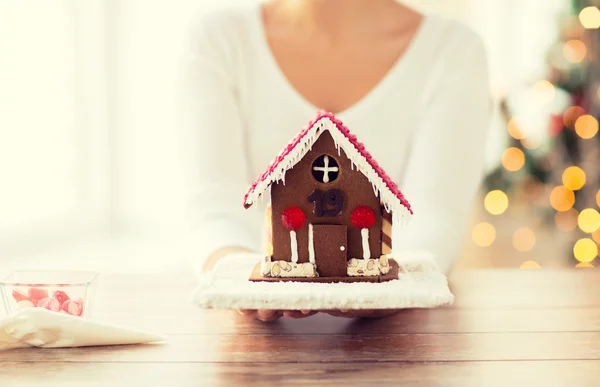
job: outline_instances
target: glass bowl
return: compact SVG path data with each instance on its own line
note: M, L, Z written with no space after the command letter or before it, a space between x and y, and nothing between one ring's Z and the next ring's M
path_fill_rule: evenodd
M0 282L0 291L7 315L10 315L15 312L26 308L41 307L55 312L64 313L83 318L90 316L92 300L98 273L89 271L63 271L41 270L20 270L13 272Z

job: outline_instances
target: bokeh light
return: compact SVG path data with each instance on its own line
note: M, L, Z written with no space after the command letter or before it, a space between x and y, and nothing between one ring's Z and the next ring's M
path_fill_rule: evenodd
M585 185L586 181L586 176L584 171L580 168L576 166L572 166L565 169L562 175L562 179L563 185L571 191L575 191L581 189Z
M524 148L531 150L539 148L542 144L542 138L538 136L539 137L530 137L522 139L521 142Z
M597 7L593 6L589 6L582 9L579 14L579 19L582 26L587 29L596 29L600 27L600 11Z
M575 268L594 268L594 265L590 263L586 262L581 262L577 264L576 263Z
M591 234L592 238L596 243L600 244L600 228L599 228Z
M578 106L572 106L568 108L564 111L563 118L563 122L565 126L571 129L575 129L575 124L578 118L586 113L584 109L582 107Z
M504 168L509 171L516 171L520 170L523 166L525 162L525 156L522 150L515 147L511 147L506 149L503 154L501 160Z
M499 190L494 190L489 192L486 196L484 200L484 207L490 214L494 215L498 215L504 213L508 207L509 204L508 197L503 191Z
M530 251L534 247L536 240L534 232L529 228L525 227L519 229L514 232L512 240L514 246L516 250L523 252Z
M597 119L590 115L581 115L576 121L575 126L576 133L582 138L585 139L589 139L593 137L597 134L599 127Z
M531 261L527 261L523 262L520 266L520 269L540 269L541 267L537 262L533 261L529 260Z
M573 207L575 201L575 197L574 192L563 186L556 186L551 192L550 197L550 201L551 205L555 210L560 211L567 211Z
M582 210L578 217L578 225L581 230L586 233L592 233L600 228L600 214L597 210L590 208Z
M557 212L555 215L555 223L557 227L561 230L566 231L573 231L578 225L578 215L579 215L578 211L571 207L569 210L562 212Z
M599 207L600 207L600 190L599 190L596 195L596 202Z
M496 237L496 231L493 225L487 222L483 222L474 226L472 233L472 238L475 244L482 247L486 247L491 245L495 241Z
M596 243L592 239L586 238L582 238L576 242L573 248L573 253L575 257L579 262L583 262L588 263L594 260L598 253L598 248Z
M535 82L533 86L533 90L537 97L542 101L547 103L553 101L555 94L555 89L554 85L550 82L546 80L540 80Z
M510 136L517 140L525 139L525 135L521 129L521 125L513 118L511 118L508 123L508 132Z
M587 54L587 49L585 43L580 40L573 39L575 40L568 40L563 47L563 53L568 62L574 63L578 63L582 62L585 58Z

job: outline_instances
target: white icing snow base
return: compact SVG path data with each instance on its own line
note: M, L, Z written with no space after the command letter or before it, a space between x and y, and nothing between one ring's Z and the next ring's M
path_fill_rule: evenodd
M253 254L237 254L222 259L210 273L205 273L192 295L192 302L199 307L207 309L267 309L290 310L343 309L381 309L432 308L452 304L454 298L448 287L447 278L440 270L437 264L430 254L422 252L396 254L396 260L400 266L399 279L381 283L328 283L296 282L251 282L248 278L252 270L261 257Z

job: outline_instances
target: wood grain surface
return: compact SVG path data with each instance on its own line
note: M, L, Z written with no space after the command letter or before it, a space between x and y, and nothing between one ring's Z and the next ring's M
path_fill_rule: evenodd
M344 319L321 314L303 319L283 319L267 324L242 316L234 311L200 310L188 302L196 280L186 271L156 275L108 274L102 276L95 301L94 318L98 320L163 333L168 336L168 343L150 345L60 349L23 349L0 352L0 386L163 386L170 382L177 386L310 385L363 385L386 384L400 386L597 386L600 373L600 270L476 270L455 272L449 280L456 297L455 305L446 308L405 310L392 317L378 320Z

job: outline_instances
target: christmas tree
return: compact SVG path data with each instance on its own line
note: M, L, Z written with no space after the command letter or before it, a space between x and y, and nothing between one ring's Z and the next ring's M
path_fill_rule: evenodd
M528 93L519 95L509 93L501 100L500 109L505 125L509 145L502 155L501 165L486 176L484 206L491 215L499 215L505 211L509 202L527 202L531 217L536 217L544 227L552 227L569 235L569 251L563 252L579 267L592 267L598 254L600 239L600 139L598 132L598 120L600 113L600 58L598 54L600 47L600 10L589 0L573 0L571 4L570 13L563 23L559 39L550 49L547 56L548 69L546 79L537 80L527 87ZM535 238L529 229L525 228L514 232L513 243L519 251L530 249ZM482 236L484 229L474 232Z

